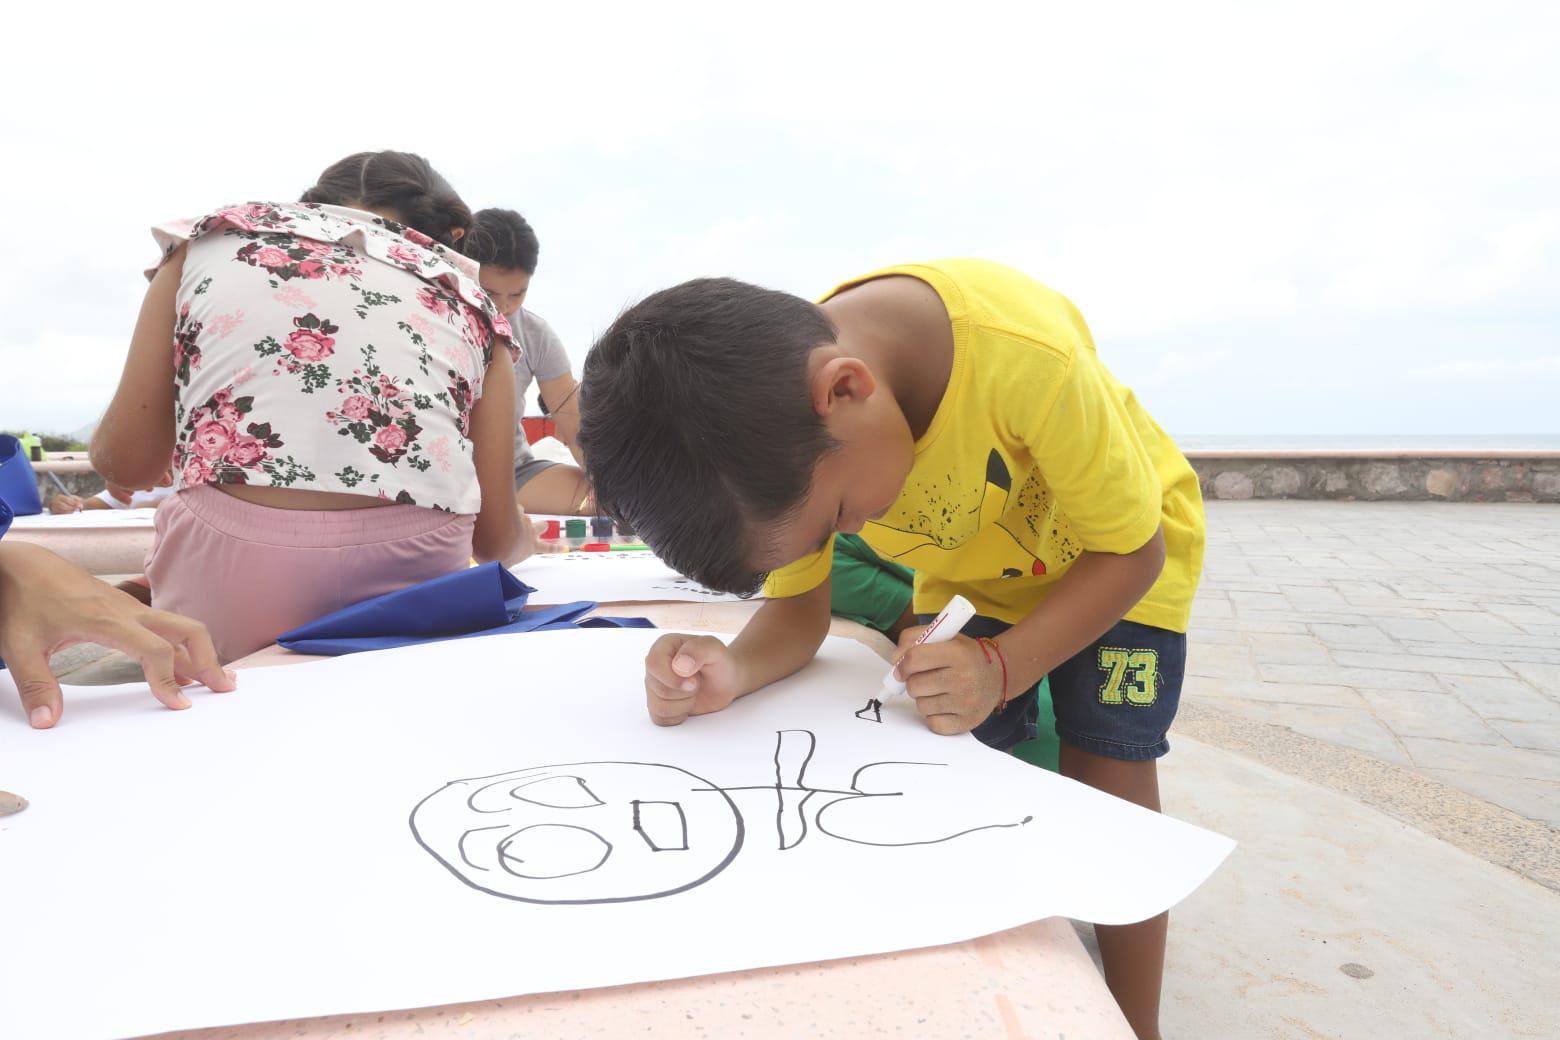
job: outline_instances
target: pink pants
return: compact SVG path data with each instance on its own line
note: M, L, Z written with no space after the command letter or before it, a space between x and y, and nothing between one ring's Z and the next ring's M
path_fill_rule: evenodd
M280 633L353 603L469 566L475 518L403 504L342 511L285 510L249 503L207 486L183 490L156 512L156 538L145 565L155 607L202 621L209 629L222 662L235 660L273 643Z

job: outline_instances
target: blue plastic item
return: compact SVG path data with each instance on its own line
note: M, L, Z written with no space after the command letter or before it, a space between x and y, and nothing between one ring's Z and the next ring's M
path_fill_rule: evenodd
M16 437L9 435L0 435L0 501L4 501L15 516L35 515L42 512L42 504L38 490L37 479L31 463Z

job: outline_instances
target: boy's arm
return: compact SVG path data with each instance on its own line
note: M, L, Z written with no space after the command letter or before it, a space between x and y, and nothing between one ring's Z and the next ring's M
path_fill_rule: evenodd
M1008 666L1008 684L1004 693L1010 697L1023 691L1099 638L1126 615L1148 592L1161 573L1166 558L1162 526L1145 545L1128 554L1085 552L1060 579L1051 595L1024 619L995 639Z
M820 586L794 597L767 599L729 646L712 636L666 635L653 645L646 661L647 705L652 719L659 725L678 725L690 716L721 710L738 698L796 672L813 658L827 633L830 621L830 582L826 579Z
M1085 551L1061 578L1045 601L1017 624L994 639L1003 660L989 659L977 641L964 637L940 644L912 645L902 658L898 670L933 732L948 734L967 732L987 719L1002 702L1021 693L1105 633L1139 602L1156 581L1166 560L1162 528L1144 546L1125 554ZM914 641L922 629L914 627L901 634L901 648ZM1003 682L1002 661L1006 662L1006 686Z

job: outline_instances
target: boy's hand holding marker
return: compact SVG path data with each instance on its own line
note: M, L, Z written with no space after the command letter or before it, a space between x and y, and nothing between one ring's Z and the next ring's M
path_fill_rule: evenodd
M906 629L900 637L893 670L883 683L882 700L907 692L931 730L941 735L965 733L979 725L1006 703L1006 666L993 640L976 640L958 634L975 614L973 606L962 596L955 596L930 624Z

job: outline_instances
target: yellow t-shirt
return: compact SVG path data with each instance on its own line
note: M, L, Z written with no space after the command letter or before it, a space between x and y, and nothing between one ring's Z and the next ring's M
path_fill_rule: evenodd
M1184 633L1203 558L1204 518L1197 475L1173 442L1101 362L1083 317L1068 299L1015 270L989 261L962 259L887 268L846 283L823 298L878 277L909 274L935 288L951 318L955 355L947 389L928 429L916 443L913 467L896 503L880 520L867 523L860 536L878 553L915 570L915 610L923 614L939 611L955 593L966 595L980 614L1015 623L1035 609L1084 550L1124 554L1140 548L1162 523L1167 557L1161 577L1125 619ZM820 585L830 574L832 542L824 549L771 574L765 590L770 597L796 596Z

